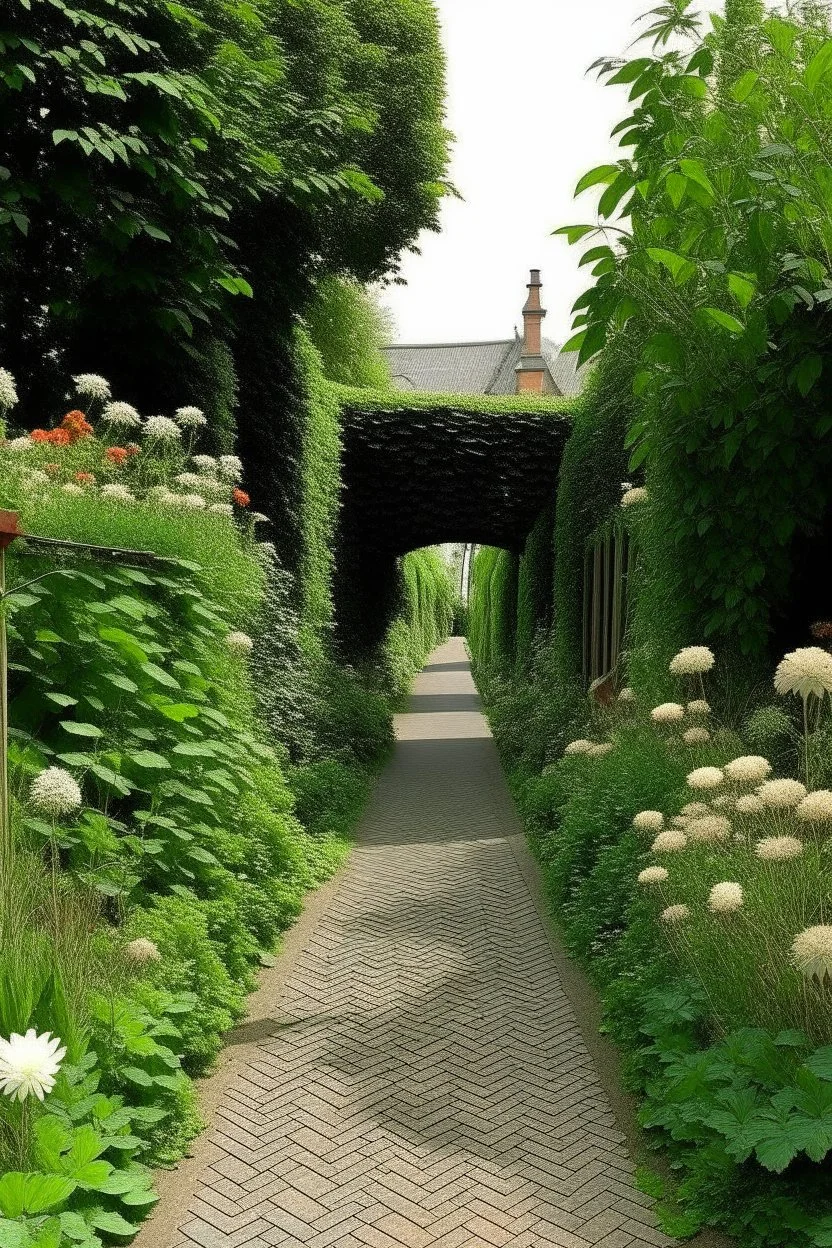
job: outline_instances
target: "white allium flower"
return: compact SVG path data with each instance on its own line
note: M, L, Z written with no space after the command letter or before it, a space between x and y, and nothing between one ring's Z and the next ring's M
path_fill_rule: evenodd
M231 518L233 517L233 507L231 504L221 503L213 503L208 506L207 510L211 513L218 514Z
M201 494L191 493L184 493L186 494L173 496L186 508L197 510L205 509L206 505L206 500Z
M724 766L724 771L727 777L736 783L751 784L758 784L764 780L770 775L772 768L770 762L762 756L749 755L736 758Z
M29 436L21 436L10 440L5 443L4 449L15 453L33 449L35 444Z
M806 795L807 791L804 785L798 781L787 778L764 781L757 790L758 795L765 806L784 809L797 806Z
M681 814L671 817L670 824L671 827L685 829L690 820L691 816Z
M715 913L731 913L740 909L743 904L743 889L739 883L728 881L715 884L710 892L708 902L709 909Z
M784 657L776 669L774 680L775 689L780 694L795 693L806 699L810 694L820 697L832 692L832 655L820 647L805 647L791 652Z
M609 753L613 750L614 746L612 742L604 742L602 743L591 743L589 750L586 752L591 756L596 757L605 755Z
M172 420L166 417L160 415L150 417L146 422L144 428L145 435L149 438L165 441L179 440L181 436L181 431L178 425Z
M128 943L125 947L125 954L130 961L137 965L142 965L152 962L157 962L161 960L161 954L157 946L152 940L145 938L136 938Z
M825 823L832 822L832 793L828 790L816 790L807 794L799 804L795 812L798 819L807 822L820 822Z
M791 946L792 960L797 969L807 978L816 977L822 981L828 976L832 977L832 925L818 925L805 929L796 936Z
M98 374L86 373L72 377L78 393L93 399L106 400L110 398L111 391L109 382Z
M757 814L765 809L765 804L761 798L756 794L746 794L739 797L736 802L735 807L739 813L748 815L753 814Z
M621 499L621 507L626 508L645 501L648 499L648 492L646 488L642 487L634 487L625 491Z
M653 842L652 851L657 853L670 852L676 852L682 850L687 846L688 840L686 835L683 831L676 829L670 829L665 831L660 832Z
M682 807L680 814L688 816L694 816L708 814L710 811L708 804L704 802L694 801Z
M669 672L674 675L692 675L704 673L710 670L715 664L715 657L712 651L707 646L692 646L684 648L674 656L669 665Z
M42 1102L45 1094L51 1091L63 1060L66 1055L66 1048L61 1046L60 1038L51 1036L49 1031L38 1035L33 1027L23 1035L12 1033L9 1040L0 1037L0 1090L13 1100L23 1101L32 1093Z
M250 636L243 632L239 631L233 631L228 633L225 639L226 645L230 652L238 657L247 657L251 652L254 644Z
M695 726L688 729L682 734L684 743L694 745L707 743L710 739L710 734L708 730L703 727Z
M730 809L734 808L735 802L733 796L726 794L722 794L714 798L712 802L712 807L715 809Z
M37 469L32 469L23 479L23 484L26 489L40 489L48 486L52 484L51 479L47 473Z
M697 789L711 789L719 787L724 781L723 771L719 768L710 766L694 769L687 777L687 783L690 788Z
M755 854L762 860L777 861L790 859L800 856L803 852L803 845L797 838L789 836L774 836L761 839L755 847Z
M677 722L684 718L684 707L677 703L669 702L657 706L652 709L650 713L651 719L657 723L666 723Z
M101 414L101 422L108 425L124 429L135 428L141 425L141 417L136 408L127 402L115 401L106 404Z
M49 767L38 774L33 781L30 789L29 802L37 812L54 818L74 812L81 806L82 798L80 787L72 775L64 769L56 767Z
M651 810L645 810L636 814L632 821L633 827L641 831L660 831L664 825L664 816L661 811Z
M243 471L243 464L239 457L232 455L221 455L218 461L218 470L220 475L226 480L232 482L236 482L242 477Z
M210 497L222 500L228 500L230 489L230 483L225 482L209 475L200 475L196 477L198 484L193 488L207 498Z
M154 485L147 492L147 497L155 501L164 505L177 505L181 502L182 496L170 490L167 486L161 485Z
M0 368L0 411L4 411L9 409L17 404L18 398L15 381L13 376L9 371L4 368Z
M205 478L197 473L184 472L175 476L175 482L179 485L187 488L191 490L199 490L205 483Z
M200 408L193 406L185 406L175 410L174 417L177 423L184 428L195 428L207 425L207 419Z
M61 486L62 491L65 493L75 495L80 495L84 494L83 488L75 482L68 482Z
M700 816L690 820L687 826L687 834L692 841L712 843L726 840L730 834L732 826L730 820L724 816L711 814L711 815Z
M637 877L639 883L647 885L662 883L668 879L669 875L668 871L664 867L658 866L650 866L642 870Z
M199 472L203 474L211 475L215 474L218 468L218 462L215 457L205 454L199 454L192 457L192 461L196 466Z
M624 686L619 692L616 699L620 702L631 703L636 701L636 696L634 690L629 686Z
M686 711L693 716L701 716L708 715L711 709L709 703L703 699L695 699L687 703Z
M127 487L119 483L109 483L102 486L100 490L100 496L122 502L135 502L135 497Z
M588 753L593 743L585 739L577 739L567 744L564 750L565 755L585 754Z
M690 915L690 911L688 906L683 904L676 904L668 907L661 913L660 917L663 922L670 924L678 923L688 919Z

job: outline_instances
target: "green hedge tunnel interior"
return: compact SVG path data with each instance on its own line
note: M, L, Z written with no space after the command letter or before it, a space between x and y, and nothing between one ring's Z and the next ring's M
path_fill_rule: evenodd
M480 412L451 408L400 408L364 410L346 405L342 411L342 491L334 588L337 638L341 652L354 658L380 644L397 605L399 589L398 559L408 551L445 542L474 542L520 553L539 513L553 498L564 446L572 425L568 415L554 412Z

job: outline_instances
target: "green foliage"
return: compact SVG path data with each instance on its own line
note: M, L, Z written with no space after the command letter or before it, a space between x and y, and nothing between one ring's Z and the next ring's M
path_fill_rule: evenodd
M390 388L391 383L389 367L381 349L389 341L390 332L382 309L367 291L356 282L329 276L320 283L304 318L311 339L321 356L323 372L329 380L351 387L382 389Z

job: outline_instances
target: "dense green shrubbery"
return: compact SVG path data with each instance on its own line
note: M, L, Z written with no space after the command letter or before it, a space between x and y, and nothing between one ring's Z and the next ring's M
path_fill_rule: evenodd
M828 544L827 320L829 207L825 189L832 51L826 15L814 4L791 6L788 15L765 16L756 0L732 0L710 34L685 53L665 50L697 24L683 0L655 11L653 54L603 66L638 102L619 130L633 157L592 171L578 189L600 186L600 232L586 256L598 281L577 304L576 345L587 360L601 349L563 458L556 500L552 569L542 561L549 521L543 516L521 559L516 623L507 553L483 549L475 565L469 636L478 679L566 940L601 988L607 1029L622 1047L648 1141L671 1158L679 1202L663 1211L670 1233L689 1234L702 1224L718 1225L753 1248L826 1248L832 1241L829 1169L832 1150L832 1031L829 1024L832 941L828 864L832 761L827 711L810 699L808 758L799 698L790 706L767 689L766 657L816 637L828 645L829 586L815 575ZM594 701L581 678L585 557L611 521L628 529L635 556L628 579L629 619L621 665ZM652 724L641 709L680 695L669 661L679 646L718 637L718 681L708 686L711 718L683 703L703 697L698 682ZM757 780L732 779L730 768L712 791L685 782L696 767L723 765L751 752L766 759L742 764ZM803 803L801 786L755 792L765 770L820 788ZM823 689L832 690L828 655L818 650L801 652ZM646 487L618 510L625 478L645 472ZM570 242L590 238L595 225L568 227ZM620 204L628 219L604 231ZM705 810L683 810L693 799L706 800Z
M42 1113L2 1103L0 1121L0 1233L17 1248L102 1244L101 1236L126 1237L153 1199L147 1166L175 1160L200 1126L190 1077L209 1068L229 1027L240 1018L260 959L298 915L304 893L327 876L342 858L374 772L391 741L390 710L425 653L448 632L452 616L451 578L433 552L419 552L403 562L405 593L379 664L356 672L336 663L328 646L331 532L338 486L337 407L319 380L315 352L300 342L310 380L309 447L300 476L300 584L293 583L268 544L257 543L237 459L186 458L187 424L135 422L136 448L112 456L85 420L67 418L60 431L11 441L0 450L0 505L18 510L24 530L60 544L18 540L7 556L9 599L11 762L16 860L0 897L0 1032L52 1031L68 1051ZM51 813L37 794L38 784L74 785L79 797ZM32 1172L24 1193L15 1196L16 1171Z

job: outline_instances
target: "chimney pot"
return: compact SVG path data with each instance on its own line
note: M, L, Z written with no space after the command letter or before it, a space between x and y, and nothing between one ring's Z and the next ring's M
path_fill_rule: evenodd
M547 368L542 355L542 343L541 324L546 312L541 305L540 294L542 286L539 269L530 269L530 282L527 284L528 296L523 308L523 319L524 325L519 364L516 370L516 384L518 392L543 393L546 387Z

